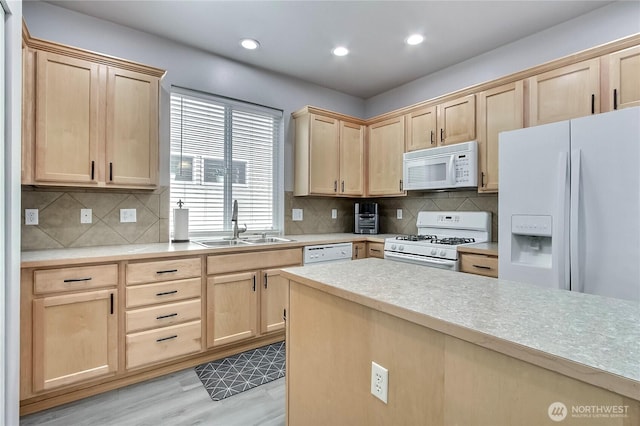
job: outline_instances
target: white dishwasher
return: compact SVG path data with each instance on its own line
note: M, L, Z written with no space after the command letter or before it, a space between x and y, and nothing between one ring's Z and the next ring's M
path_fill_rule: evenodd
M336 262L343 261L350 261L352 257L353 246L352 243L339 243L335 244L323 244L319 245L305 246L303 250L303 265L311 264Z

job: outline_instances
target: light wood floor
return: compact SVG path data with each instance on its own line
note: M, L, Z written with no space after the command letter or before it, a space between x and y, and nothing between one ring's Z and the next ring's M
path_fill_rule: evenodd
M250 390L216 402L212 401L192 368L152 380L122 388L20 418L20 425L72 426L89 425L94 426L113 425L124 426L195 425L246 426L250 425L281 426L285 424L285 393L284 378L262 385Z

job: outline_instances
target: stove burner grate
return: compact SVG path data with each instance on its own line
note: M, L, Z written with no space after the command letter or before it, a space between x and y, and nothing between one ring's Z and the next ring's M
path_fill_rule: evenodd
M438 238L434 235L399 235L401 236L396 236L396 240L409 241L432 241L437 239Z

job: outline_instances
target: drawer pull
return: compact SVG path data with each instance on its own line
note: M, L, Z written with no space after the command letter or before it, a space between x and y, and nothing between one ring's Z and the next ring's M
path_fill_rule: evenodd
M178 272L178 269L173 269L169 270L165 270L157 271L156 274L158 274L173 273Z
M64 281L65 283L80 282L89 281L93 279L90 277L87 278L83 278L71 279L65 279Z
M179 314L175 313L171 313L173 314L170 314L158 316L155 318L158 320L164 319L177 316Z
M172 335L174 336L171 336L163 338L157 339L156 342L160 342L168 340L174 339L178 337L177 335Z
M378 253L382 251L380 249L370 248L371 253L372 252L375 252Z
M159 293L156 293L156 296L161 296L175 294L179 291L178 290L174 290L172 291L163 292Z
M477 265L473 264L472 266L476 268L481 269L491 270L492 268L488 266L481 265Z

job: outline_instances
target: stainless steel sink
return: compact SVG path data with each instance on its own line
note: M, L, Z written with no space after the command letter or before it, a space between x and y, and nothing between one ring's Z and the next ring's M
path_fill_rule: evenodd
M270 236L266 236L268 237L262 237L256 238L248 237L246 241L247 241L254 244L277 243L290 242L295 240L293 240L280 237Z
M249 242L245 239L239 240L241 239L229 239L227 240L209 240L193 241L193 242L208 248L227 247L241 245L251 245L254 243Z
M236 239L222 239L200 240L194 240L193 242L208 248L226 247L247 245L262 244L274 244L295 241L281 237L269 236L263 237L259 236L257 237L247 237Z

